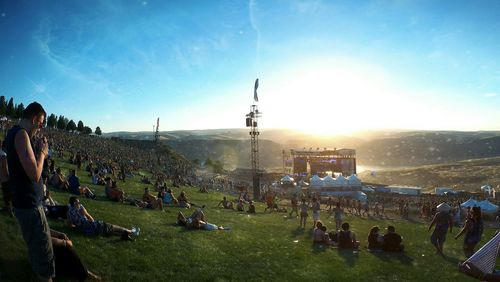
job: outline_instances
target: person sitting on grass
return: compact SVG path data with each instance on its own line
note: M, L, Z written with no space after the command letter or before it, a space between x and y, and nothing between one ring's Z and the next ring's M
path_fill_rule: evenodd
M68 190L69 188L69 184L64 175L62 172L60 167L59 166L56 170L56 171L52 176L49 181L49 184L56 188L64 190Z
M368 235L368 250L373 251L382 251L383 236L380 233L379 235L380 228L377 226L373 226L370 230L369 234Z
M247 213L256 214L256 209L253 201L251 199L249 202L249 206L247 212Z
M80 183L79 179L76 175L76 171L74 169L70 171L70 175L68 179L70 193L77 195L83 195L88 198L96 199L96 197L94 193L86 186L81 186Z
M153 195L149 192L149 188L145 187L145 189L142 198L142 202L143 200L146 204L145 208L155 209L160 208L158 209L163 210L163 203L162 199L160 199Z
M181 191L181 192L178 198L177 198L179 206L179 207L184 208L188 208L188 210L191 206L191 205L188 201L188 199L186 193L183 191Z
M333 245L333 241L330 238L328 233L326 232L327 230L326 225L325 227L321 221L318 221L317 220L315 229L313 231L313 242L319 244Z
M88 212L76 196L72 196L69 200L70 207L67 214L67 224L71 227L81 230L84 234L89 235L102 235L106 236L115 235L121 236L121 240L133 240L132 236L133 237L139 236L140 228L132 227L131 229L127 229L119 226L107 223L103 221L95 220Z
M225 209L233 209L234 211L234 205L232 201L227 200L226 195L225 197L224 195L223 200L221 200L217 206L218 208L222 203L222 207Z
M118 201L123 203L125 197L124 192L123 190L117 187L117 182L112 180L109 176L106 180L105 189L105 193L108 199L115 201Z
M55 265L56 273L65 275L78 280L83 281L87 279L91 279L97 281L102 281L101 277L88 270L88 269L83 263L78 255L74 250L72 241L68 238L66 234L51 229L50 232L55 259Z
M350 227L349 223L345 222L341 225L342 230L338 233L338 248L341 249L347 249L356 250L359 248L360 242L356 240L356 237L354 232L350 231Z
M386 252L403 252L404 250L404 246L402 242L402 237L398 234L395 231L395 227L393 226L388 226L387 228L387 232L383 237L383 250Z
M243 201L244 200L240 199L236 206L236 210L239 211L244 211L244 206Z
M173 194L172 190L170 189L171 188L167 189L165 193L161 192L163 197L162 198L164 204L171 204L176 205L178 204L178 200L176 198ZM162 192L164 190L165 188L162 188Z
M207 222L206 219L205 215L203 211L204 205L202 208L195 210L191 216L187 217L181 212L178 213L177 219L177 223L182 226L184 226L188 229L199 229L211 231L214 230L229 230L226 228L213 224Z

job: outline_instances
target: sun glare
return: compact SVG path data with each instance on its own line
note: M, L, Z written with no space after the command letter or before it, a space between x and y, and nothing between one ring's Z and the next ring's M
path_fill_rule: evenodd
M318 64L308 64L293 68L293 70L282 73L275 78L276 87L269 90L271 97L271 113L274 126L294 129L317 135L322 135L326 136L340 134L346 134L356 131L383 127L377 124L382 111L393 99L392 92L387 84L387 77L383 70L370 66L357 64L339 63L332 62L331 64L322 63Z

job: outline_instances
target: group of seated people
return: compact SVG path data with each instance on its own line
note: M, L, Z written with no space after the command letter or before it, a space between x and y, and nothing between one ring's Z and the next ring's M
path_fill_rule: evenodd
M226 196L224 196L217 206L218 207L222 206L225 209L230 209L238 211L245 211L244 207L244 203L243 199L240 198L240 199L236 205L236 209L234 206L234 204L232 201L228 200ZM249 203L248 210L247 208L247 213L251 213L255 214L256 212L255 206L252 200L250 200Z
M328 233L326 228L321 221L317 221L315 229L313 231L313 243L324 244L338 247L340 249L347 249L358 250L361 243L357 240L354 232L350 231L350 223L344 222L341 227L342 229L337 232L332 232ZM383 235L379 234L380 227L374 225L371 229L368 235L368 244L367 248L369 251L400 252L404 251L404 246L402 242L402 238L399 234L395 232L395 226L388 226L386 234Z

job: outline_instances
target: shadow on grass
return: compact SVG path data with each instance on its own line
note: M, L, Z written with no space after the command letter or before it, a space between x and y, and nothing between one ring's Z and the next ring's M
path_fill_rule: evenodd
M369 253L380 259L384 261L398 260L403 264L408 265L412 265L413 259L405 254L403 251L403 253L393 252L395 253L388 252L384 252L382 251L378 252L370 251L372 252L367 252Z
M339 256L343 258L347 266L352 267L354 267L358 258L359 252L355 252L352 250L342 249L338 249L338 252Z
M291 237L294 238L295 238L304 234L305 233L305 229L301 227L297 227L296 229L292 231Z
M323 244L313 243L312 244L312 251L315 255L316 254L324 252L329 249L329 247Z

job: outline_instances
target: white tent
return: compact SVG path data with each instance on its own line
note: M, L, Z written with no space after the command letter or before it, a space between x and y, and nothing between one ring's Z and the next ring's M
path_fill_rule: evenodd
M332 187L336 186L336 182L334 178L332 176L328 175L327 176L323 178L323 186L326 187Z
M499 208L497 205L493 204L487 200L485 200L478 203L478 206L481 207L481 212L484 213L495 213L497 212Z
M459 205L463 208L471 207L476 206L478 206L479 202L471 198L465 202Z
M310 184L311 188L318 188L323 187L323 180L317 175L313 175L310 180Z

